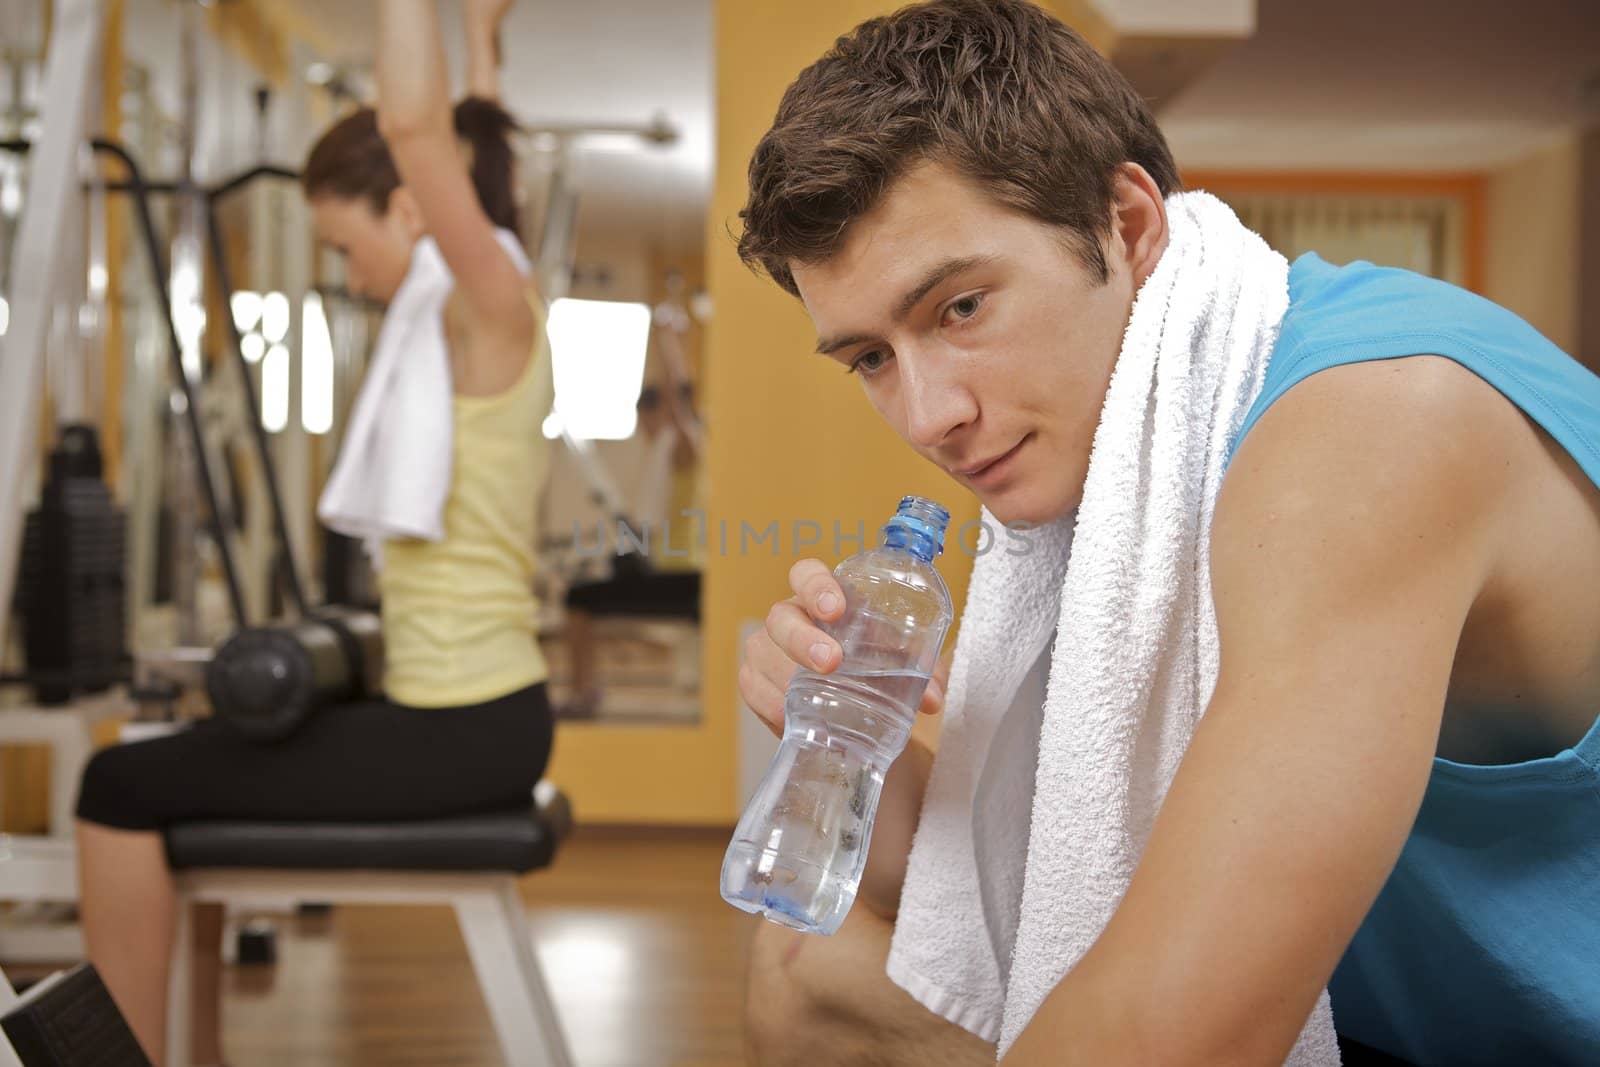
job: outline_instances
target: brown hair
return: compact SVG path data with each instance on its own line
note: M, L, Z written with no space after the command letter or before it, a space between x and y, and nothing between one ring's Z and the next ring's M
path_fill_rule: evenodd
M1182 187L1171 153L1146 104L1120 73L1069 27L1025 0L933 0L864 22L804 71L786 91L773 124L752 154L739 255L797 296L789 262L817 263L836 253L852 221L871 210L889 185L912 165L928 159L949 163L1006 205L1062 229L1071 247L1103 281L1108 273L1100 241L1110 231L1114 172L1123 162L1136 162L1151 174L1164 197Z
M375 110L364 106L335 123L319 139L308 156L300 178L307 198L325 195L366 201L378 215L386 212L390 195L402 182L379 128ZM517 126L510 114L493 101L469 96L453 108L454 131L472 148L472 180L485 213L495 225L518 232L518 216L514 192L514 154L510 139Z

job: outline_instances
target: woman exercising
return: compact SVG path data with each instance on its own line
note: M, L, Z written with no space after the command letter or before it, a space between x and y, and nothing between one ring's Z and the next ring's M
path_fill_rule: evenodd
M551 374L538 297L503 241L515 227L509 117L490 99L469 99L451 111L433 0L388 0L378 7L378 111L360 109L328 129L310 153L302 179L319 239L345 257L349 287L360 295L389 304L419 258L435 249L454 280L441 312L451 385L450 461L440 540L386 539L380 573L386 653L385 700L324 709L278 744L252 744L209 719L169 737L111 747L92 758L81 783L77 829L82 922L90 956L151 1060L161 1064L166 1052L166 994L176 901L161 834L170 823L208 818L379 821L440 817L525 803L546 765L552 744L552 717L545 689L546 667L535 639L534 563L535 505L549 460L540 424L551 407ZM198 913L194 1062L220 1063L217 1004L221 908ZM498 25L511 0L468 0L464 6L474 94L494 97ZM399 374L415 372L420 363L401 360Z

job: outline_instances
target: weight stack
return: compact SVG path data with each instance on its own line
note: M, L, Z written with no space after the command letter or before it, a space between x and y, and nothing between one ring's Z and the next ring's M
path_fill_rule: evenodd
M27 517L19 571L18 602L22 616L25 669L41 704L64 703L76 693L104 691L123 673L126 663L126 518L102 480L102 463L93 427L73 425L62 428L60 445L50 455L50 473L41 494L40 506Z

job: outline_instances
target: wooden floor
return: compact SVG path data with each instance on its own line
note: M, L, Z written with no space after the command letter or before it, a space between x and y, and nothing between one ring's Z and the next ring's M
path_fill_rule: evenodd
M542 963L578 1067L733 1067L740 1064L744 953L754 920L724 903L718 894L718 875L727 831L695 832L583 830L565 845L553 868L525 878L523 890ZM491 1067L504 1063L453 915L445 908L340 907L325 919L278 919L278 961L275 967L230 967L224 987L224 1044L230 1067L421 1067Z

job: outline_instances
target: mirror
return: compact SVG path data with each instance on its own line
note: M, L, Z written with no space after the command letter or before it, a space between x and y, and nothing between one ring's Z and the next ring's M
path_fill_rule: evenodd
M703 411L697 389L703 334L711 310L704 294L705 216L711 177L711 12L709 0L650 3L610 1L583 5L518 3L502 29L502 101L524 127L519 154L524 246L571 266L549 285L562 296L549 314L557 394L555 415L544 428L552 446L550 479L541 502L540 566L541 644L551 671L552 696L565 719L690 724L699 717L699 519L691 513L703 505ZM328 38L346 44L318 57L306 77L359 96L371 78L371 54L347 44L370 38L371 5L315 6ZM464 62L455 4L445 3L440 18L458 78ZM339 411L345 414L356 367L340 364ZM631 317L643 325L627 338L610 330ZM337 290L337 268L330 263L318 280ZM618 552L634 551L648 562L618 563Z
M61 378L55 422L85 415L103 428L111 489L128 514L129 647L136 653L215 645L238 625L294 615L297 583L308 602L373 603L376 585L361 547L322 530L315 517L382 320L382 309L351 298L336 258L317 249L295 175L315 137L354 103L372 100L373 2L207 5L169 0L126 0L106 69L119 86L90 124L121 142L160 189L150 198L185 372L170 358L165 311L129 196L112 188L126 176L105 162L85 174L82 232L70 235L85 283L71 302L105 306L51 356L50 375ZM523 128L516 138L523 245L547 275L558 400L544 428L551 453L549 484L538 495L539 641L551 671L552 698L567 718L625 723L695 723L699 717L699 588L694 511L703 499L703 412L697 387L709 303L704 293L705 215L712 173L710 0L609 0L581 5L522 0L502 26L502 101ZM10 135L23 135L37 89L43 3L21 0L33 21L8 22L0 103ZM0 162L0 244L7 236L25 160ZM464 66L459 4L444 0L439 19L458 87ZM210 504L188 427L188 377L216 501ZM631 317L639 326L621 351L606 323ZM207 206L214 210L226 279L213 258ZM293 564L278 551L280 510Z

